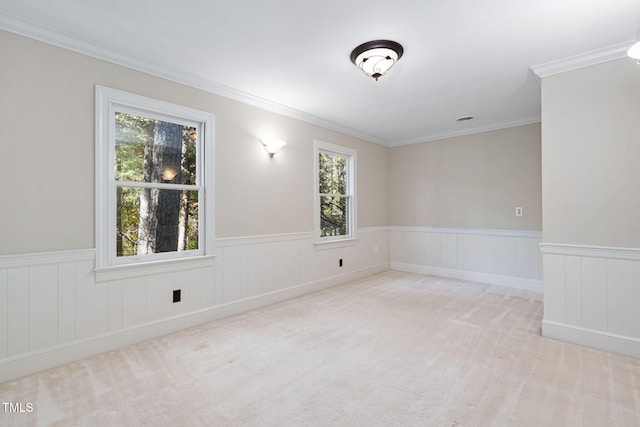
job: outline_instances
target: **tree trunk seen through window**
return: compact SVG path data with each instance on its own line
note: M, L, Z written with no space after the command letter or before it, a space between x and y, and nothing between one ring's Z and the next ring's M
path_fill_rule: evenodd
M178 250L179 221L181 206L181 190L148 189L144 188L141 192L138 237L138 254L145 254L174 251ZM145 146L144 165L144 176L146 182L181 183L181 164L183 147L182 138L182 126L172 123L157 120L155 127L152 144Z
M178 238L178 251L184 251L188 246L188 232L189 210L189 193L186 191L182 191L180 195ZM191 160L189 153L189 138L195 138L195 132L191 133L191 129L184 127L182 129L183 134L181 141L181 171L184 170L189 176L189 167L196 162Z

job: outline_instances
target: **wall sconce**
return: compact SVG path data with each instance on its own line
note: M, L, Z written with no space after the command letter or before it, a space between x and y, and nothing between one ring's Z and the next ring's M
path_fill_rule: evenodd
M640 41L638 41L628 49L627 54L630 58L635 59L638 64L640 65Z
M260 140L268 154L272 157L282 149L286 145L285 141L279 139L268 137L269 138L264 138Z

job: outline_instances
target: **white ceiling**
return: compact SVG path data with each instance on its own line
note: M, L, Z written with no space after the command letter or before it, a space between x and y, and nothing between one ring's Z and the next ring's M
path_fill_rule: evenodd
M447 136L535 122L540 120L540 85L529 67L613 46L630 45L640 34L640 0L351 0L322 2L303 0L125 0L94 1L78 0L0 0L0 28L6 29L186 83L390 146ZM350 51L359 44L373 39L392 39L404 45L405 53L396 66L377 82L366 76L349 61ZM473 114L477 119L459 124L454 118Z

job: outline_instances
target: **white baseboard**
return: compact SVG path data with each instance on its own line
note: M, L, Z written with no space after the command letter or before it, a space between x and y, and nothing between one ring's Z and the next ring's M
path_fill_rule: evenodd
M331 287L354 280L389 270L389 263L384 263L352 272L298 285L230 303L153 322L71 343L21 355L0 361L0 383L8 381L85 358L133 344L234 315Z
M522 289L540 293L542 293L543 288L542 281L538 280L520 278L496 275L484 273L445 268L404 263L391 262L391 270L438 276L463 280L467 280L487 284L504 286L518 289Z
M640 358L640 340L635 338L608 333L547 320L542 320L542 335L546 337L576 344L605 351L619 354L636 358Z

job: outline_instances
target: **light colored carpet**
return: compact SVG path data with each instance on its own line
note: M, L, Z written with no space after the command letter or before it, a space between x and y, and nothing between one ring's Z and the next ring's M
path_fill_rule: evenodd
M640 426L640 361L540 337L542 310L541 295L468 282L396 272L389 272L146 342L0 385L0 401L34 403L32 414L0 414L1 425L60 425L99 426L103 425L232 426L378 426Z

